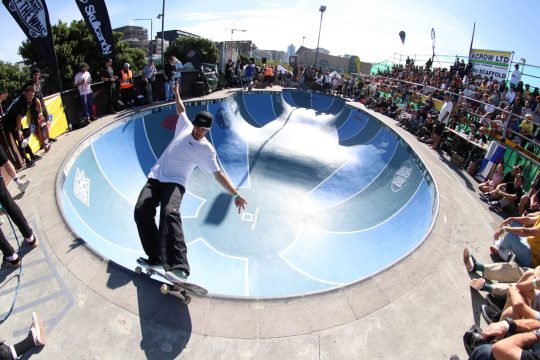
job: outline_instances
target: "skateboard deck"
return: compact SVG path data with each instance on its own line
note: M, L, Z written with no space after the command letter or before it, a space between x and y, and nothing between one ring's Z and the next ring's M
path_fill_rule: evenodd
M170 294L182 300L186 304L190 304L191 298L187 293L192 293L200 295L205 295L208 293L207 289L195 284L186 281L180 282L172 282L166 277L164 269L160 266L152 266L147 263L146 259L142 258L138 258L136 262L140 265L135 268L135 272L139 274L143 274L149 277L155 275L163 279L160 290L162 294Z

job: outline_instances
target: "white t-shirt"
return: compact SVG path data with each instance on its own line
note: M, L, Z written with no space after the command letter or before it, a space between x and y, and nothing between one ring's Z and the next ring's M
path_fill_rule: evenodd
M520 71L516 69L511 74L510 84L517 85L518 83L521 79L521 73Z
M74 84L78 86L79 94L82 95L86 95L92 93L91 85L92 81L91 74L87 71L85 72L78 72L75 77L74 80ZM82 80L83 84L79 84Z
M450 115L452 111L453 105L452 101L446 101L448 102L444 102L444 103L439 114L439 116L438 120L443 123L447 125L448 124L450 119ZM446 118L444 118L445 114L448 113L448 117L447 115Z
M183 69L183 65L181 61L177 60L176 60L174 64L175 66L176 71L174 75L175 79L177 79L181 78L181 70Z
M175 136L151 170L147 177L159 180L161 182L171 182L179 184L186 187L187 181L193 170L197 166L206 173L213 173L220 170L217 160L215 150L211 143L205 138L197 141L192 135L193 126L184 112L179 116L175 132Z

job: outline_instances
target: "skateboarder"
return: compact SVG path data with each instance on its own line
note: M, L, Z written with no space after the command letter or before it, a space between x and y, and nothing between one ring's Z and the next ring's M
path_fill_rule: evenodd
M168 279L172 282L180 283L187 278L190 272L187 256L187 247L185 242L180 213L180 208L188 178L196 166L207 173L212 173L219 184L233 196L235 205L239 212L244 209L247 202L238 192L233 184L221 170L217 162L215 149L205 136L212 124L212 115L206 111L199 112L191 124L186 114L184 105L179 95L179 84L174 84L173 90L178 118L174 138L149 173L147 182L141 191L135 207L134 215L143 248L148 257L147 262L151 265L163 265ZM155 221L156 209L159 205L161 207L159 229Z

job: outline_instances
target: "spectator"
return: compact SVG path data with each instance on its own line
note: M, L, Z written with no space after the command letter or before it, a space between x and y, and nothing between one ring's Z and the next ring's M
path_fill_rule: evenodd
M515 63L517 64L514 65L515 69L511 74L510 83L510 87L516 87L521 79L521 73L519 70L519 64Z
M114 73L112 66L112 59L110 58L105 59L104 66L101 71L100 76L102 82L104 82L104 87L107 99L107 103L106 106L109 112L116 115L115 105L116 101L116 82L118 78Z
M164 84L165 96L165 101L172 101L173 99L172 84L173 86L176 71L176 67L174 61L175 58L172 55L168 60L167 64L165 64L164 69L164 76L165 80Z
M532 216L509 217L502 222L500 228L495 231L494 236L495 242L490 248L490 252L494 255L498 255L507 262L511 251L515 256L515 261L519 266L532 268L540 265L540 213ZM501 240L500 237L505 233L507 234ZM521 177L516 175L516 180Z
M502 163L498 163L495 172L492 174L491 179L486 181L479 184L478 187L481 193L486 193L495 190L497 186L501 183L503 179L503 175L504 167Z
M234 84L234 65L231 59L229 59L226 64L225 67L225 72L224 72L226 83L226 87L232 87ZM267 67L266 63L265 65L265 69Z
M255 63L253 59L249 64L245 66L244 71L245 82L243 84L243 89L246 90L246 87L250 92L252 88L253 75L254 76L255 74ZM300 69L302 69L299 74L302 73L303 75L303 68Z
M9 360L18 359L28 351L36 347L44 346L46 342L46 338L43 323L37 314L38 313L32 312L32 324L29 332L25 339L13 345L8 345L2 341L0 341L0 360Z
M24 160L26 167L31 167L35 165L35 161L39 159L40 157L32 152L27 140L23 141L31 135L29 129L22 129L22 119L27 113L30 105L35 93L34 86L30 85L24 89L21 95L15 100L11 104L6 111L3 121L4 123L4 130L9 137L11 137L16 144L21 157ZM31 158L29 159L25 156L27 155Z
M90 122L92 120L97 120L93 112L93 98L91 86L92 80L91 74L88 72L89 66L85 63L81 63L80 67L80 71L76 74L74 80L74 84L78 87L81 104L82 106L83 118L86 122Z
M28 119L28 123L32 123L35 127L35 133L42 148L47 152L50 148L50 141L53 142L57 140L53 138L50 138L48 124L49 126L49 116L43 97L41 72L39 68L33 68L31 73L32 79L25 86L33 85L35 90L35 95L30 106L30 118Z
M175 71L174 77L174 81L177 82L181 87L181 72L183 68L183 64L182 63L178 58L174 57L173 56L174 61Z
M142 79L145 86L147 100L151 105L153 102L153 92L155 80L155 77L157 70L155 66L154 61L153 59L150 59L148 64L143 68L143 74Z
M121 99L125 106L130 107L134 105L134 87L133 74L129 63L125 63L122 70L120 72L120 93Z
M24 181L20 180L18 176L15 168L9 159L4 149L0 145L0 165L5 171L15 182L20 192L25 192L30 183L31 179L28 179ZM5 93L0 92L0 121L3 117L3 110L1 104L4 101L8 98L8 94L4 92ZM5 186L8 182L7 179L4 179Z
M449 122L453 107L452 101L450 99L450 94L447 92L445 92L444 97L444 103L439 114L437 126L434 129L434 138L432 148L436 150L441 142L444 129Z

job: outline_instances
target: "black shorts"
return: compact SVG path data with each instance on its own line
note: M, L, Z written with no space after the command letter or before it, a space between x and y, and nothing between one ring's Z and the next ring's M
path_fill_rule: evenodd
M445 124L443 123L439 123L434 126L434 133L439 136L442 136L443 133L445 128Z
M538 353L530 350L523 350L521 356L520 360L540 360L540 357Z
M0 166L2 166L9 161L9 160L6 153L5 153L4 149L0 146Z

